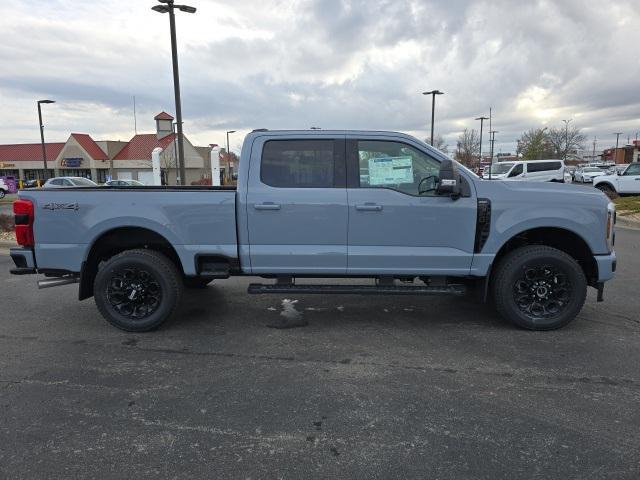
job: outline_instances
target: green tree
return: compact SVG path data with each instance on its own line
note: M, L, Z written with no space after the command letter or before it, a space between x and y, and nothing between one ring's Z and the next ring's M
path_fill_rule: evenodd
M533 128L523 133L519 140L519 152L525 160L533 160L549 158L556 156L554 147L550 140L547 127L543 128Z

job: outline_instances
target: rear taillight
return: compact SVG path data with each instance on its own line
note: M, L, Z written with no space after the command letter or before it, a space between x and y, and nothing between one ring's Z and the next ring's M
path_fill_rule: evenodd
M16 240L19 245L27 247L33 247L34 245L33 225L34 219L34 214L33 203L28 200L16 200L13 204L13 210L15 217L15 226Z

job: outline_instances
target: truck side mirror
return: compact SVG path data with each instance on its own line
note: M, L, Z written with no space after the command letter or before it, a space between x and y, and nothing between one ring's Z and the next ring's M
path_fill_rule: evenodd
M439 180L437 188L437 195L448 195L454 200L460 197L460 179L456 165L452 160L447 159L442 161L440 165L439 176Z

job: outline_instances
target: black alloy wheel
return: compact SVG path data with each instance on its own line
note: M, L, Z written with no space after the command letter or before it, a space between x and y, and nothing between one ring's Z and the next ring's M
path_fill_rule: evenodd
M135 249L119 253L101 264L94 281L94 296L97 307L105 319L118 328L126 331L141 332L155 329L174 314L177 309L183 288L182 277L175 264L165 255L157 251L145 249Z
M587 280L581 266L573 257L558 249L543 245L531 245L517 248L505 255L494 268L491 278L491 286L496 308L503 318L520 327L532 330L551 330L563 327L576 317L583 305L586 298Z

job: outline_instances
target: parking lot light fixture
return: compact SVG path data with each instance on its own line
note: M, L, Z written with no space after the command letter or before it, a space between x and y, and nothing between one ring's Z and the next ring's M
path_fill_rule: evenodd
M47 180L48 176L48 171L46 154L46 150L44 136L44 127L42 119L41 106L43 104L52 104L56 101L47 99L37 100L37 105L39 121L39 125L41 140L42 154L44 166L44 180Z
M433 146L434 140L434 128L435 100L435 96L438 95L442 95L445 93L436 89L431 91L423 92L423 95L432 95L432 101L431 124L431 129L430 142L431 146Z
M176 115L177 130L178 158L180 177L180 185L186 184L186 171L184 157L183 130L179 79L177 47L175 17L175 9L188 13L196 13L196 8L191 6L174 4L174 0L159 0L160 4L154 6L151 9L159 13L169 13L170 32L171 40L172 58Z

